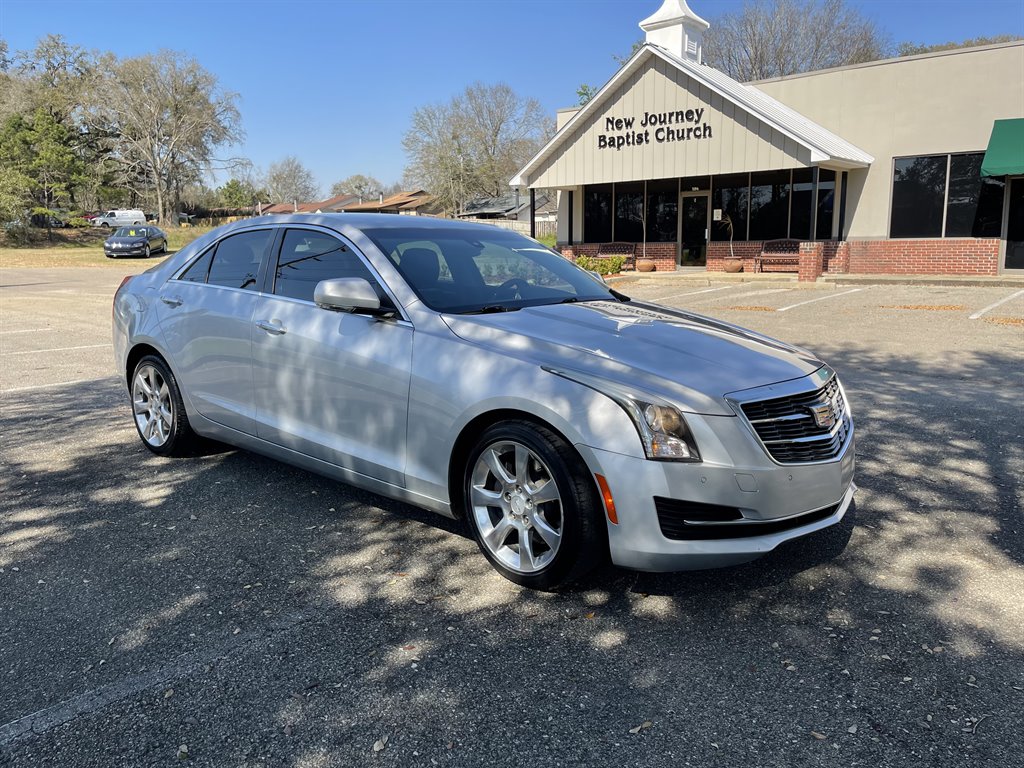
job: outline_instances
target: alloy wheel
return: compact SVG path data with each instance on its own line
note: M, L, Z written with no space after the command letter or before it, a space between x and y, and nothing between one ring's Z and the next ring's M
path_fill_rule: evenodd
M491 554L509 569L524 574L537 572L550 564L556 556L562 540L563 526L562 500L550 469L539 456L526 446L513 440L504 440L488 445L480 455L473 469L470 486L470 506L483 543Z
M153 365L143 365L137 370L132 387L132 395L134 415L140 435L150 446L161 447L168 441L172 432L174 416L170 390L161 373Z

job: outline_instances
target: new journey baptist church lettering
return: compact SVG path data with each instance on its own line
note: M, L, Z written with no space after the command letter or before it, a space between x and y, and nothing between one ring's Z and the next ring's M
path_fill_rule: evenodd
M645 112L638 124L635 117L619 118L611 116L605 118L605 133L598 135L598 149L611 149L620 150L624 147L638 147L651 144L653 138L654 142L661 143L713 138L711 126L703 122L705 107L694 109L680 110L665 112Z

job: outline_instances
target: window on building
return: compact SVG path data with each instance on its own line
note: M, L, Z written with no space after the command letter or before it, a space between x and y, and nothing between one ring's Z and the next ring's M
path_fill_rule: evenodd
M790 186L790 172L786 170L752 174L750 190L749 240L764 240L786 238L788 229Z
M716 241L741 241L747 239L747 231L749 188L749 178L747 174L720 175L714 179L712 194L712 207L715 212L721 212L721 216L712 215L711 240Z
M819 169L817 212L817 227L815 235L817 240L828 240L832 238L833 222L835 205L836 183L836 171L826 169Z
M676 242L678 238L678 216L679 184L677 179L652 181L647 183L647 242Z
M613 235L614 240L628 242L641 242L644 237L644 182L616 183L615 188L615 219Z
M890 234L894 238L910 238L941 237L946 181L947 155L936 156L899 158L894 161L894 172Z
M984 153L955 154L950 157L945 236L950 237L983 237L994 238L1000 236L1003 210L1004 182L998 179L982 178L980 174Z
M584 199L584 242L599 243L612 241L612 184L607 184L585 186L583 195Z
M703 191L710 190L711 186L711 176L698 176L696 177L685 177L681 179L679 184L681 191Z
M814 168L809 168L793 169L792 176L792 195L789 237L801 240L811 240L811 228L814 184L813 180Z

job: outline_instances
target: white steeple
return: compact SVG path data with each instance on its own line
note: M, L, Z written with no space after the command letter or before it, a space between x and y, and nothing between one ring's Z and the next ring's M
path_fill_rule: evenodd
M701 63L703 58L702 43L703 32L709 28L709 23L694 13L689 7L686 0L664 0L662 6L652 15L640 23L640 27L646 34L646 42L662 47L678 57Z

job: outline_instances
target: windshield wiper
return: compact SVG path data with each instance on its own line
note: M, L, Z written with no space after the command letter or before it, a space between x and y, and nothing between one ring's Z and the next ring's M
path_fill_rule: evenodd
M559 304L567 304L585 302L596 302L609 300L605 297L588 297L582 298L573 296L562 299L557 302ZM613 297L619 301L630 301L629 297L616 291L609 289Z
M477 309L467 311L460 314L487 314L494 313L518 311L521 307L512 307L504 305L487 305Z

